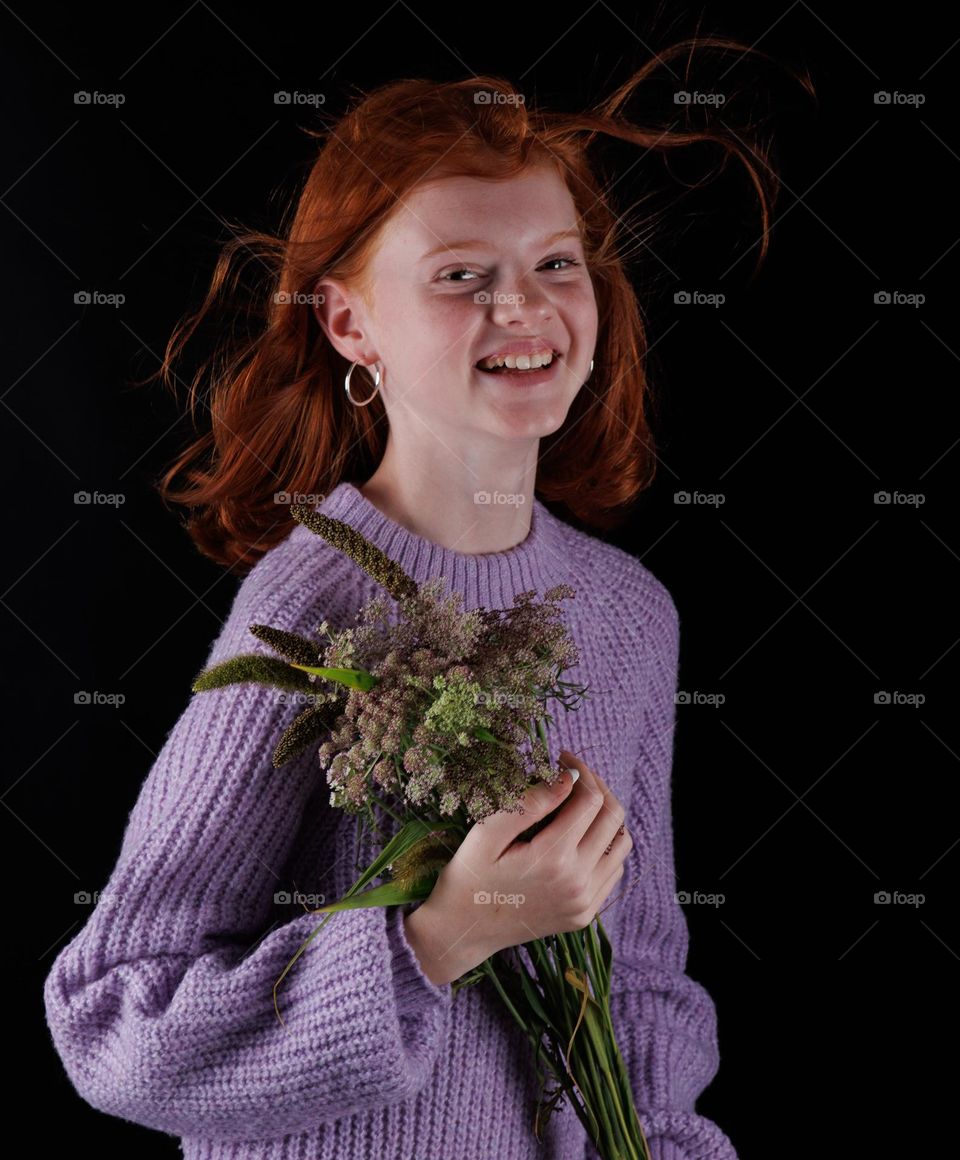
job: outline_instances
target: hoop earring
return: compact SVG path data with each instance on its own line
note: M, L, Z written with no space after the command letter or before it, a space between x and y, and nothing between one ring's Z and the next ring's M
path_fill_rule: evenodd
M592 374L594 367L594 361L595 360L591 359L588 375L588 379Z
M352 398L350 387L350 381L352 373L356 366L360 365L358 361L354 361L351 365L345 377L344 384L346 394L349 400L353 405L358 407L368 405L378 393L381 382L381 373L378 365L375 364L375 374L374 389L369 398L361 402L358 402Z

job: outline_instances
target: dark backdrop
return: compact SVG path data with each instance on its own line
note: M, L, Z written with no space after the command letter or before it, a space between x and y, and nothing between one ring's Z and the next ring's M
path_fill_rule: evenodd
M960 452L955 424L958 134L949 81L957 74L956 28L934 4L913 5L888 27L870 5L757 5L537 7L301 6L255 12L224 3L30 6L15 0L0 9L4 140L0 219L5 259L1 417L7 474L2 601L7 749L0 826L8 854L8 1009L30 1064L10 1069L11 1110L43 1110L33 1128L89 1143L101 1155L176 1155L176 1141L93 1111L72 1092L44 1027L41 986L54 956L89 913L73 896L105 885L136 795L234 596L237 580L200 556L149 486L186 435L173 402L161 389L130 389L129 379L152 372L173 323L199 299L230 223L269 224L310 161L309 108L274 104L274 91L324 92L328 109L342 108L348 90L411 74L449 80L482 71L503 72L539 99L569 110L605 93L661 47L696 30L728 33L812 74L819 104L774 74L776 146L784 185L768 263L751 283L757 228L748 190L733 172L698 202L684 235L648 257L640 293L650 321L659 396L657 481L614 541L634 552L669 586L681 613L682 641L674 794L677 888L689 893L690 973L716 1000L722 1066L697 1106L727 1132L744 1158L863 1155L898 1144L925 1156L948 1095L942 1072L926 1065L933 1037L951 1042L959 944L948 882L957 865L955 813L948 807L959 755L951 693L960 657L955 591L960 562L953 496ZM76 91L123 93L123 106L73 103ZM678 289L726 296L720 307L675 303ZM78 291L125 295L121 306L74 304ZM74 703L78 691L123 694L122 706ZM123 495L122 506L74 503L79 491Z

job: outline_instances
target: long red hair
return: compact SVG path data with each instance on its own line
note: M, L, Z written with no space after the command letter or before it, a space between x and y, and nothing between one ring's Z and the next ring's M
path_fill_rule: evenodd
M620 112L654 67L701 45L739 53L753 51L731 40L708 38L682 42L656 57L590 112L567 114L535 110L506 78L486 75L442 85L425 79L396 80L363 95L329 128L305 131L322 143L301 191L288 206L289 227L274 234L253 230L232 237L220 254L203 304L173 330L160 369L143 382L159 377L177 394L173 361L221 296L245 324L246 335L222 335L189 384L189 409L196 436L154 484L164 502L188 506L187 530L202 554L242 572L290 532L294 523L276 493L327 494L343 479L363 481L375 471L386 445L387 415L379 394L368 407L351 406L341 386L349 364L330 344L315 317L310 296L321 277L336 278L365 293L364 278L379 229L405 194L427 177L466 175L492 179L512 177L532 164L555 164L574 201L598 307L599 327L590 390L580 390L562 427L542 439L535 489L542 501L558 505L584 525L604 529L616 527L655 474L656 456L647 418L650 400L645 364L648 346L644 321L623 264L636 252L629 243L648 245L653 223L631 221L624 231L590 159L604 135L658 154L707 142L721 148L721 169L732 156L744 166L759 203L761 236L754 276L767 253L770 216L779 183L755 124L732 132L720 118L687 116L685 129L643 128ZM248 264L262 277L260 286L243 305L238 278ZM204 431L197 424L198 403L210 412Z

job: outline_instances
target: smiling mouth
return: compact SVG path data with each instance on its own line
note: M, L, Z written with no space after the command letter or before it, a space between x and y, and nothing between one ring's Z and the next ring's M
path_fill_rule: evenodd
M503 356L493 359L483 359L475 364L475 368L485 373L494 374L509 374L520 375L547 370L554 366L561 355L556 351L531 356L525 355L513 355Z

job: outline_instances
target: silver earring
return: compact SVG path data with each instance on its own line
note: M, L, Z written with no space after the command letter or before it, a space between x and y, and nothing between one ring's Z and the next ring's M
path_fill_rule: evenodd
M594 361L595 360L591 359L589 371L588 376L593 373L594 365Z
M355 361L351 365L345 377L344 383L345 391L350 402L355 406L366 406L371 402L378 392L381 382L381 373L379 368L379 364L375 364L374 372L375 374L374 389L369 398L361 402L358 402L352 398L350 387L350 381L354 368L359 365L359 362Z

